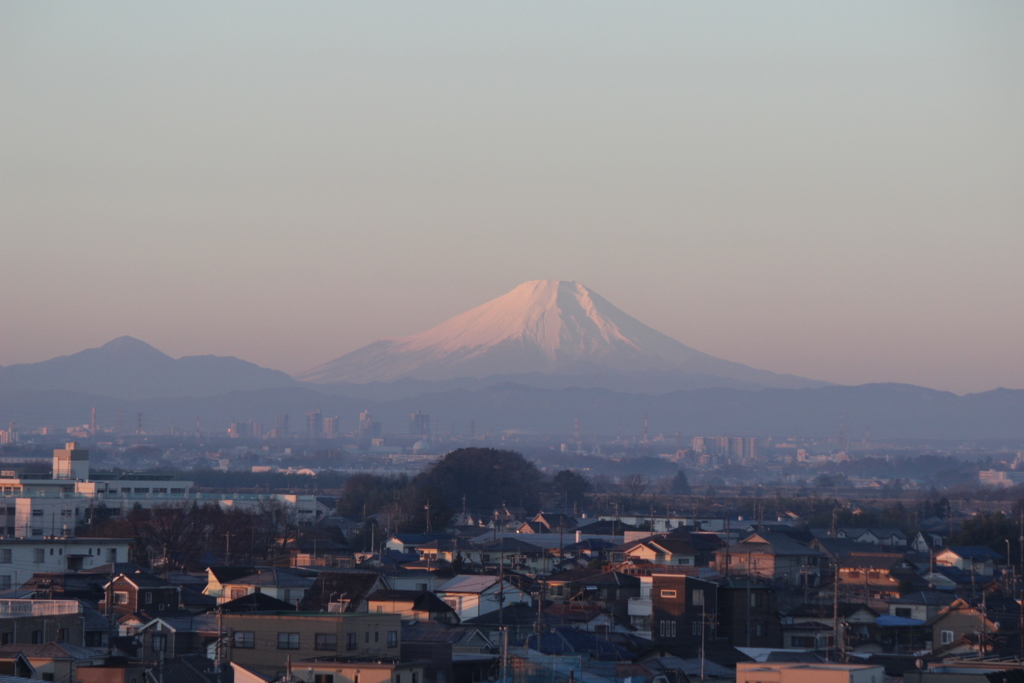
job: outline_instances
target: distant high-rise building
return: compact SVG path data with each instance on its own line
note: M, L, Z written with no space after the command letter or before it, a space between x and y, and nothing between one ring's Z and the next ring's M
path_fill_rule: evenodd
M252 436L258 439L262 439L264 435L264 430L262 422L257 421L252 423Z
M757 437L715 437L699 436L692 439L692 449L699 454L716 455L729 455L744 458L757 459Z
M430 433L430 416L417 411L409 415L409 434L412 435L422 436Z
M362 412L359 417L358 430L358 439L360 443L381 437L382 427L381 423L373 420L371 414L368 410Z
M96 432L96 408L95 406L91 408L90 427L90 434L95 436Z
M312 440L320 439L323 429L323 418L321 410L319 409L307 414L307 437Z
M289 432L289 416L286 412L285 414L278 414L276 417L276 422L275 435L279 440L287 437Z
M333 416L323 418L323 434L325 439L334 439L338 437L338 430L339 416Z

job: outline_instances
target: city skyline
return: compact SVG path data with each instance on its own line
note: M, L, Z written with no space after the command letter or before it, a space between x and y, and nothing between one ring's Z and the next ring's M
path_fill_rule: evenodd
M739 9L716 5L518 4L514 7L433 4L400 8L266 5L255 11L237 4L148 7L99 2L85 8L11 2L0 8L0 147L0 208L5 226L5 323L0 326L0 365L38 362L131 335L175 356L227 354L294 375L379 339L415 334L533 279L572 279L591 287L649 326L705 353L758 368L844 384L903 382L961 393L1024 387L1024 319L1018 261L1024 250L1024 134L1018 122L1024 99L1024 7L1007 3L822 6L801 2Z

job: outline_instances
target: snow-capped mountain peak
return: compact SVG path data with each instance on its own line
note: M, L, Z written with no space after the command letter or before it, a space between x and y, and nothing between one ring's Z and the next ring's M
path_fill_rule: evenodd
M505 294L420 333L401 338L380 340L301 374L297 379L318 383L390 381L406 378L434 380L530 373L559 374L630 373L670 371L703 376L716 376L753 386L793 385L792 379L716 358L691 348L643 324L578 282L552 280L537 280L524 283Z

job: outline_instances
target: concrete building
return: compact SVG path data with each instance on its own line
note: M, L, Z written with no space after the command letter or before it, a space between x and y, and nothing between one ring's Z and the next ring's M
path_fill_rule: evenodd
M0 538L0 591L19 586L36 572L63 572L88 570L106 564L128 561L129 539L57 537L45 537L25 539Z
M285 674L289 661L293 664L319 658L342 657L349 659L366 659L379 662L399 660L402 618L396 614L361 614L314 612L262 612L249 614L223 614L222 623L226 638L225 653L229 661L265 675L278 676Z
M736 664L736 683L881 683L885 680L883 666L840 664L820 664L792 662L741 662Z

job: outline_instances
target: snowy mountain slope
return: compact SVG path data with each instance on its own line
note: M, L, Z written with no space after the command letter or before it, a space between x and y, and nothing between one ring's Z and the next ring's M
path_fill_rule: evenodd
M761 370L717 358L691 348L631 317L580 283L540 279L524 283L504 295L450 319L422 333L403 338L379 340L299 375L296 379L316 383L393 381L405 378L433 380L533 373L590 376L611 373L641 374L656 371L720 377L731 386L740 383L754 387L798 387L819 386L823 383Z

